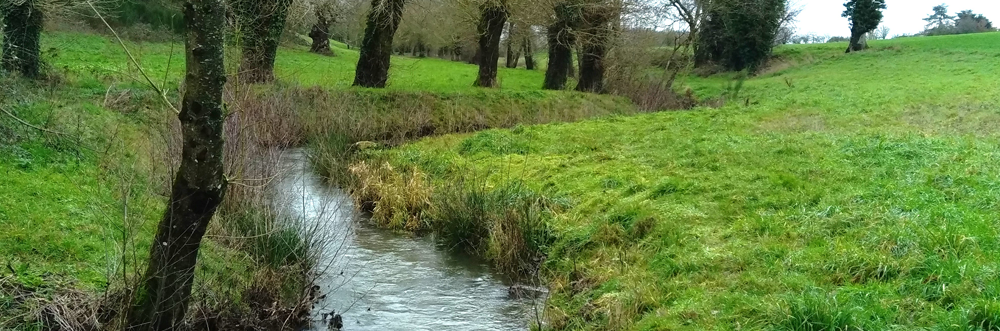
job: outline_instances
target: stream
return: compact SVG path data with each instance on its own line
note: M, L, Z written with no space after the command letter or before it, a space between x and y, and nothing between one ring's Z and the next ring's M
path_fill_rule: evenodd
M314 321L310 330L328 330L324 314L334 312L343 316L344 330L525 330L543 306L540 299L510 297L508 291L509 285L483 261L442 249L431 236L415 236L379 229L369 225L356 210L350 197L339 189L326 185L310 167L306 149L287 150L282 157L283 174L277 184L277 196L283 209L301 222L304 229L323 237L325 245L318 264L321 273L316 283L324 296L313 309Z

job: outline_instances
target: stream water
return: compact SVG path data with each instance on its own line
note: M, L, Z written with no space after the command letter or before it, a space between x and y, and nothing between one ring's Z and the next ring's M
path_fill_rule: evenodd
M334 312L343 316L343 330L524 330L536 315L536 300L529 298L513 298L508 295L508 285L483 262L441 249L430 236L416 237L375 228L367 225L353 207L351 199L341 190L327 186L310 168L306 150L289 150L281 157L284 170L277 187L281 203L291 215L300 220L304 228L323 236L325 248L318 261L322 273L316 283L324 296L313 309L314 319L312 330L328 330L323 314Z

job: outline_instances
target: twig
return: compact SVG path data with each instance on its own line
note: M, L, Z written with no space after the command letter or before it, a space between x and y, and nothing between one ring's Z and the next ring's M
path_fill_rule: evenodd
M1 111L8 116L20 123L31 128L44 132L54 134L60 136L68 136L67 134L59 132L54 131L33 125L28 122L21 119L2 107L0 107L0 111Z
M98 17L113 34L127 55L130 60L138 69L147 82L161 97L166 104L177 114L179 114L179 110L167 99L166 93L151 80L142 67L137 61L117 33L103 17L92 3L91 0L86 0L86 2Z

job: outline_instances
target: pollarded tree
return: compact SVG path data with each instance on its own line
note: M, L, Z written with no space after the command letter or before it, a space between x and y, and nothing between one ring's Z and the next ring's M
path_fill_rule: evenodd
M504 26L510 14L506 0L487 0L480 5L481 18L477 27L479 54L478 62L479 66L479 73L474 86L481 87L496 87L497 83L497 79L498 63L500 51L500 42Z
M581 9L581 26L579 30L579 35L581 46L579 76L578 84L576 90L581 92L604 93L605 58L617 20L620 14L620 8L603 0L585 2Z
M248 83L257 83L274 81L274 65L281 36L284 30L289 8L293 0L237 0L232 4L235 10L242 43L242 57L239 72L241 81Z
M576 34L575 29L580 25L580 4L573 0L567 0L554 5L554 20L547 28L547 37L549 58L543 88L551 90L564 90L573 65L572 49L576 43Z
M399 25L403 12L405 0L372 0L371 7L367 19L364 38L361 45L360 57L357 66L355 79L353 85L365 87L385 88L388 78L388 72L393 45L393 38Z
M334 54L331 49L330 44L330 27L336 20L337 15L336 4L332 1L324 1L314 4L315 21L310 30L309 36L312 40L312 44L310 48L310 52L325 55L333 56Z
M845 10L842 15L849 20L851 31L850 43L846 52L859 51L864 50L868 45L861 42L863 36L877 28L881 22L883 15L882 10L886 9L886 5L885 0L851 0L844 4Z
M224 63L224 32L225 12L223 0L186 0L183 6L184 19L187 35L185 42L186 68L185 91L179 116L183 137L181 162L173 183L171 195L165 214L159 223L150 253L150 259L141 287L127 316L128 330L174 330L183 320L188 306L200 244L217 208L222 200L227 186L223 174L223 133L224 115L222 101L223 88L226 81Z
M43 14L39 0L0 0L0 12L3 16L4 21L2 53L0 57L0 70L11 72L16 72L25 77L36 78L40 75L40 38L43 25Z

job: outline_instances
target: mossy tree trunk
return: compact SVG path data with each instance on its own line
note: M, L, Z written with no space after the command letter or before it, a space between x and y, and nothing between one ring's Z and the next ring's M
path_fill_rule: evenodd
M503 0L493 0L481 6L481 18L477 29L479 41L479 74L474 86L481 87L496 87L501 36L509 14L506 4Z
M277 51L284 28L289 8L293 0L240 0L233 6L237 7L242 35L242 57L240 67L240 80L245 83L266 83L274 80L274 65Z
M317 9L316 13L317 17L317 21L312 27L309 36L312 40L310 51L311 52L324 55L334 55L330 46L330 28L331 22L325 13L321 10Z
M576 8L567 3L560 3L555 8L557 20L547 28L548 52L549 56L543 88L551 90L560 90L565 89L568 78L573 67L573 59L572 52L573 46L576 42L575 32L572 30L575 23L575 14Z
M611 25L617 13L607 5L601 4L595 4L584 7L582 11L582 20L583 24L581 34L580 70L578 84L575 90L583 92L600 93L605 93L604 85L605 65L604 61L611 35L613 30Z
M128 315L128 330L171 330L183 320L188 306L200 244L208 226L224 195L226 184L223 175L223 125L224 119L222 96L225 79L223 48L225 15L223 0L186 0L183 6L184 21L187 30L185 92L179 117L183 135L181 163L174 180L170 200L163 218L158 225L143 283L138 291L132 308Z
M0 56L0 67L3 71L16 72L25 77L32 78L39 78L41 65L40 56L40 38L43 25L43 14L38 5L38 0L26 0L19 5L10 0L0 0L0 12L3 16L4 22L2 52Z
M361 47L360 56L353 85L357 86L377 88L384 88L387 83L394 34L398 28L401 19L405 0L372 0L372 8L367 18L365 34Z

